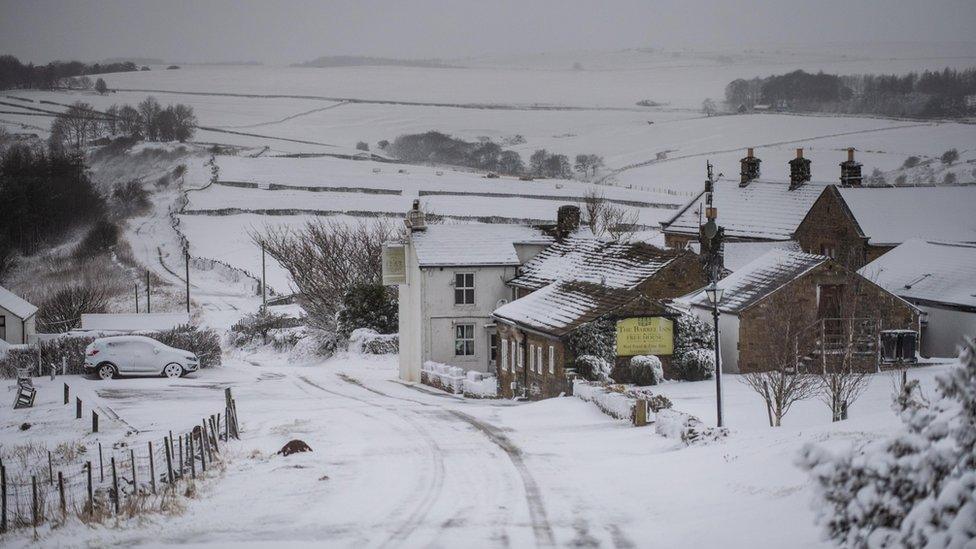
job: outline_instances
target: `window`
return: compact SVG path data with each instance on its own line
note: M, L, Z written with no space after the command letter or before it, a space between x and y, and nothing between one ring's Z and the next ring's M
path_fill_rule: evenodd
M554 374L555 359L554 346L550 345L548 349L549 371L550 374Z
M510 354L511 364L511 368L514 373L516 366L516 357L517 359L516 343L515 339L512 339L510 345L511 352Z
M502 371L508 371L508 345L506 340L502 339L500 343L500 352L501 350L500 362Z
M0 314L0 341L6 341L6 316Z
M455 356L475 356L474 324L459 324L455 326Z
M498 348L498 334L489 334L489 364L494 366L497 362Z
M474 273L455 273L455 282L454 286L455 302L456 305L470 305L475 303L474 282Z
M534 357L536 348L534 344L530 344L529 349L528 366L530 371L535 371Z
M820 255L827 256L831 258L836 258L836 254L835 247L832 245L825 244L821 244Z
M536 347L536 365L538 373L542 374L543 370L542 349L542 345Z
M524 368L524 345L519 344L521 345L518 345L518 368L520 369Z

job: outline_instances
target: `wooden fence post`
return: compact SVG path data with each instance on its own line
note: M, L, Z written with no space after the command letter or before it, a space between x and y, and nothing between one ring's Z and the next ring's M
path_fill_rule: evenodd
M98 433L99 431L99 418L97 413L93 410L92 413L92 432L94 433Z
M104 471L103 456L102 445L99 441L98 445L99 447L99 452L100 474L100 482L104 482Z
M230 424L229 417L229 408L225 410L225 419L224 423L225 435L225 441L229 442L230 438L229 425Z
M81 419L82 417L82 402L80 398L76 397L76 419Z
M212 453L210 447L209 435L205 420L202 420L201 425L200 435L202 452L201 451L203 471L206 472L206 462L203 458L204 453L206 453L206 458L212 462Z
M182 477L184 473L186 464L184 460L184 446L183 435L179 435L179 464L180 462L179 476Z
M164 443L168 475L168 481L171 486L173 483L173 475L172 458L171 456L172 452L172 448L171 439L167 440L164 440Z
M66 519L67 514L66 511L66 502L64 486L63 475L61 471L58 471L58 486L60 498L60 504L62 516L62 519Z
M149 457L150 466L151 488L152 492L155 496L156 492L156 481L154 465L153 449L152 445L152 441L148 441Z
M209 424L210 428L210 433L212 441L214 453L215 452L219 453L219 445L218 443L219 439L218 435L219 431L217 427L213 416L211 416Z
M197 478L196 477L195 456L194 457L193 441L192 436L188 436L189 444L189 453L191 469L191 474L193 479Z
M93 487L93 481L92 466L91 461L87 461L87 491L89 507L89 516L92 516L94 512Z
M69 403L70 399L70 392L69 387L66 382L65 384L64 382L64 404L66 405Z
M130 449L130 460L132 471L133 494L137 494L138 492L137 475L136 470L136 466L134 454L134 449Z
M5 466L0 465L0 532L7 533L7 487Z
M114 502L116 516L119 512L120 504L120 495L118 485L115 456L113 455L111 458L112 480L113 487L115 499Z
M38 501L37 482L36 475L32 475L32 516L33 526L35 527L39 524L38 517Z

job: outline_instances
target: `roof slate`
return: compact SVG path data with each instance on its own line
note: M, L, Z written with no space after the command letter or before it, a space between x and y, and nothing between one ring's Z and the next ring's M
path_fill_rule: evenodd
M35 314L38 308L0 285L0 307L4 308L23 320L28 318Z
M952 242L976 242L976 186L952 187L837 188L864 234L873 245L896 245L914 238Z
M633 292L626 289L609 287L587 282L561 281L546 286L526 296L505 305L494 311L494 316L538 331L560 337L639 297Z
M976 245L956 243L950 243L912 239L903 243L862 268L859 273L891 292L909 301L923 301L976 309Z
M754 304L784 285L830 259L824 256L789 250L775 249L769 251L718 282L717 286L725 291L719 306L721 312L737 314ZM693 307L712 308L703 289L681 299Z
M593 283L616 288L633 288L650 277L677 257L676 252L657 248L645 243L631 243L605 242L592 239L569 238L551 245L530 260L520 269L519 275L509 284L523 288L537 289L557 281L564 280Z
M713 203L718 210L717 224L725 228L725 237L770 240L790 240L793 233L814 203L829 183L819 182L808 182L794 190L789 190L789 183L760 180L753 181L741 189L737 181L723 179L716 182ZM665 232L697 235L704 216L701 210L704 200L704 192L686 204L671 220L661 223Z
M426 230L413 232L410 237L420 267L453 266L516 266L520 264L515 245L520 243L545 245L553 242L553 238L544 234L540 229L528 226L509 224L437 224L428 226Z

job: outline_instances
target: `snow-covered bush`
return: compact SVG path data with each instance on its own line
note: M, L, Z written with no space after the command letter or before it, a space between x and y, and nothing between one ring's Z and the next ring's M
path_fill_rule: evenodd
M301 320L266 311L246 315L233 325L228 334L228 339L231 344L237 347L244 347L255 343L260 344L268 344L270 334L274 331L298 326Z
M616 327L615 321L606 318L602 318L585 324L576 329L569 338L568 346L573 355L580 357L587 355L597 357L612 363L616 356L615 349Z
M656 413L661 410L672 408L672 402L664 395L653 393L652 390L646 387L632 387L625 390L626 395L638 400L642 399L648 401L648 408L650 412Z
M679 379L687 381L698 381L710 379L714 376L715 368L715 357L713 349L690 349L674 356L672 363L675 374Z
M346 337L350 336L355 329L367 328L379 333L388 334L398 332L398 305L395 292L380 284L360 284L350 287L345 292L337 316L337 329L339 334Z
M664 381L663 367L659 357L652 355L639 355L631 358L630 363L630 376L634 383L639 386L656 385Z
M599 356L587 355L581 355L576 358L575 365L577 372L583 377L587 379L606 382L611 381L610 375L613 367L611 363Z
M398 352L398 334L379 334L375 330L368 328L360 328L353 331L349 337L348 351L353 352L367 354L394 354Z
M706 425L698 418L689 414L670 409L664 409L657 412L655 416L655 429L657 433L665 437L679 439L687 445L713 442L725 438L728 434L727 428L711 427Z
M201 329L193 325L183 325L170 330L157 333L150 336L169 346L193 352L199 359L201 368L221 365L222 352L220 342L220 337L216 331L208 328Z
M681 380L690 381L698 381L712 378L715 370L714 355L714 337L713 328L696 316L691 314L683 313L677 317L676 322L675 346L672 358L672 368L676 377Z
M805 445L798 459L799 465L810 472L817 484L820 500L818 521L833 542L850 547L973 547L976 543L976 342L968 340L959 359L959 365L937 380L939 398L930 404L917 398L915 386L906 385L896 398L896 405L904 425L900 433L892 438L834 454L815 444Z
M313 359L326 358L332 356L335 352L338 346L337 339L334 333L322 330L310 328L304 331L304 333L291 349L290 356L290 360L299 361Z

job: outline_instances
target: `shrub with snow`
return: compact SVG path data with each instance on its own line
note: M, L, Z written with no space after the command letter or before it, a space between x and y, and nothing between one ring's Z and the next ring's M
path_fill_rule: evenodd
M398 351L398 334L379 334L375 330L367 328L360 328L355 330L349 335L348 351L365 354L396 354Z
M243 347L255 344L269 344L272 332L298 326L301 320L265 311L246 315L233 325L228 334L228 338L231 344L237 347ZM296 336L291 346L295 344L300 336ZM282 337L279 337L276 346L281 344Z
M672 362L676 376L685 381L698 381L710 379L714 376L715 368L715 358L713 349L690 349L674 356Z
M631 420L636 399L626 395L622 391L615 391L599 383L577 379L573 381L573 395L586 402L592 402L606 414L618 419Z
M571 335L568 342L569 349L577 357L588 355L600 358L608 362L612 362L616 355L615 351L616 323L612 319L603 318L585 324L576 329Z
M631 358L630 363L630 372L631 378L635 384L641 386L656 385L664 381L663 368L661 361L657 356L651 355L639 355Z
M655 429L657 433L665 437L679 439L686 445L707 443L723 439L729 434L726 427L711 427L706 425L698 418L689 414L670 409L664 409L657 412L655 416Z
M591 355L582 355L577 357L575 364L577 372L583 377L591 380L602 381L606 382L611 381L610 374L612 371L612 364L606 360L600 357Z
M304 331L304 335L298 340L292 348L290 354L290 359L294 361L298 361L331 357L335 352L338 345L335 334L324 330L313 329L309 328Z
M714 337L713 328L696 316L689 314L681 314L676 320L675 348L672 357L672 367L676 378L687 381L698 381L712 378L715 370L714 355Z
M895 400L903 425L900 433L892 438L834 454L812 443L804 447L798 459L799 465L810 472L817 484L820 500L818 521L833 542L850 547L976 547L976 341L968 340L959 359L959 365L938 380L938 399L929 404L918 398L916 385L907 383Z

